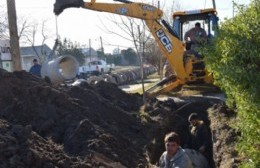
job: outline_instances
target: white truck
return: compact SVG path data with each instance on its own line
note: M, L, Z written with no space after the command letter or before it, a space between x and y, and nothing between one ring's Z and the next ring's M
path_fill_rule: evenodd
M112 67L108 65L107 65L106 61L102 60L97 60L99 61L92 61L87 63L87 65L79 67L79 74L77 75L84 76L90 74L97 75L105 73L109 73L110 72Z

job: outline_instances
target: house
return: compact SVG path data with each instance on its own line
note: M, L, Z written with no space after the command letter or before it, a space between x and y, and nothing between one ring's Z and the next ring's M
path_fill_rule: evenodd
M98 61L98 56L97 51L92 48L82 48L82 50L81 48L82 52L85 56L85 61L86 63L92 61Z
M10 46L10 41L5 39L0 39L0 68L2 68L10 72L13 70L12 66Z
M20 47L20 51L21 59L22 69L29 71L29 70L33 64L33 59L36 59L40 62L38 63L43 63L47 58L49 54L50 54L52 50L45 44L38 46L31 47L33 46L24 47Z

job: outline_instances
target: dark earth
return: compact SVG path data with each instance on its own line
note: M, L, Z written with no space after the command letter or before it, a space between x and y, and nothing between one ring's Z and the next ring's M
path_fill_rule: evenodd
M180 134L183 147L189 147L189 124L187 119L190 113L197 112L206 123L212 131L213 137L213 153L215 162L217 167L226 166L227 161L231 165L236 165L236 154L233 143L235 141L236 133L231 127L218 123L235 116L221 101L207 98L192 99L194 101L174 102L172 98L165 101L161 101L154 99L149 100L146 106L143 105L141 95L137 94L128 94L121 90L114 84L103 82L93 85L82 83L78 86L63 85L58 87L50 85L43 80L24 71L11 73L1 70L0 77L0 168L29 168L33 167L46 168L60 168L111 167L127 167L131 168L140 167L153 167L158 161L160 156L164 149L163 142L163 138L165 134L171 131L175 131ZM219 136L224 130L226 135Z

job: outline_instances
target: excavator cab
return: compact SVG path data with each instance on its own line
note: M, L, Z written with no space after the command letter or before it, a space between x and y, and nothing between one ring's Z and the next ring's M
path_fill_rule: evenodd
M173 28L177 35L179 36L180 40L184 41L184 36L187 31L195 25L191 22L202 22L202 28L206 31L208 39L210 40L212 38L216 35L216 30L218 27L218 19L216 10L213 8L209 8L211 9L197 10L187 11L175 12L173 15Z
M213 76L207 72L205 68L205 64L203 60L203 56L200 53L199 49L200 45L206 44L205 43L205 41L210 44L210 39L214 38L217 34L218 23L218 19L216 10L213 8L208 8L210 9L197 10L187 11L183 11L175 12L173 15L173 29L181 41L185 42L186 48L186 50L184 54L184 64L186 72L191 75L191 79L189 83L212 83L213 79ZM193 28L196 22L198 22L202 25L201 28L204 29L207 35L206 39L203 44L199 44L194 45L195 44L193 42L189 41L185 41L184 36L185 38L185 33L189 31L192 27ZM191 45L193 44L196 48L192 49Z

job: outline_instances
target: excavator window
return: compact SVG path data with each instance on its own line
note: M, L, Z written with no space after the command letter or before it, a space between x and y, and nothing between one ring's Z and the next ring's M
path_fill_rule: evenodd
M169 32L171 34L177 38L180 39L179 35L177 33L174 29L172 29L170 25L167 21L163 20L162 19L162 23Z
M200 14L190 15L176 16L174 17L173 28L176 33L180 38L180 40L184 41L184 36L187 31L195 25L195 22L200 22L202 26L202 27L206 32L209 39L215 36L216 34L216 29L218 26L218 17L215 15L211 13L206 13L208 14Z

